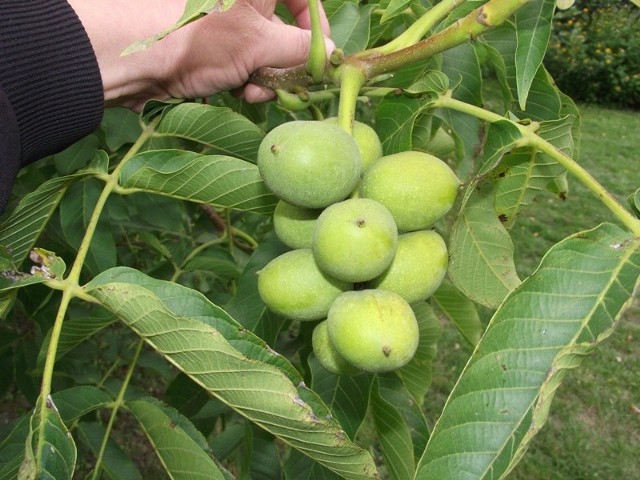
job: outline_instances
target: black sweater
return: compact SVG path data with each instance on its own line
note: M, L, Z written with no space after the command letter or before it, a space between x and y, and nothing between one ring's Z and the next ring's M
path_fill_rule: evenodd
M103 111L103 89L97 61L87 35L77 15L65 0L0 0L0 214L4 209L17 173L22 166L63 149L92 131L99 125Z

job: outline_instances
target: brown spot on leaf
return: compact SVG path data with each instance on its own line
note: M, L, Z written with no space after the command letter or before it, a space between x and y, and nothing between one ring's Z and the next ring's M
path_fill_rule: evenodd
M385 346L382 348L383 354L386 356L384 357L389 357L391 353L391 348L387 346Z
M506 223L508 220L508 219L507 215L503 214L501 214L499 215L499 219L502 223Z
M270 147L271 152L275 155L277 155L278 154L280 150L278 146L274 144Z

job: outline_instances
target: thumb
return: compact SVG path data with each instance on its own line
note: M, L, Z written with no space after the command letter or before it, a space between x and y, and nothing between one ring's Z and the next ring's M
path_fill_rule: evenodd
M259 42L260 47L256 59L256 69L264 66L282 68L290 67L306 63L309 53L311 41L311 31L285 24L267 21L264 29L261 29L262 35L262 41ZM335 48L333 41L327 37L324 37L327 58Z

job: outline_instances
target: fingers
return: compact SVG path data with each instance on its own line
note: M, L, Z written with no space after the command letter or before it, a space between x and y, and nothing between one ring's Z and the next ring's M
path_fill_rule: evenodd
M272 22L265 22L261 31L261 41L257 41L256 62L255 68L266 66L282 68L298 65L306 62L309 54L311 38L311 32L289 25ZM325 37L325 46L328 56L335 48L335 44L329 38Z
M294 17L298 26L305 29L310 29L310 21L308 4L308 0L284 0L283 2ZM321 2L318 0L320 11L322 30L325 36L330 36L330 30L329 23L323 8Z

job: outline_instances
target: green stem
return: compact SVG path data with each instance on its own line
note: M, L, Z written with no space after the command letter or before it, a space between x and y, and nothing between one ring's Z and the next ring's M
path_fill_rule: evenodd
M553 145L537 135L530 128L512 121L502 116L486 110L482 108L465 103L447 96L442 96L437 99L432 106L436 107L447 108L472 115L482 120L492 123L499 121L511 121L519 130L523 137L517 146L528 146L548 155L556 161L596 196L614 215L617 219L635 235L640 236L640 221L630 212L603 186L587 171L583 167Z
M339 77L340 89L340 94L338 110L338 125L351 134L355 117L357 101L360 89L363 85L365 80L361 69L356 66L349 64L345 64L338 69L336 73Z
M401 67L423 61L437 54L462 44L501 24L518 9L531 0L489 0L487 3L476 9L452 25L424 40L402 49L381 55L372 49L370 56L364 53L358 56L364 69L364 73L367 80L388 72L397 70Z
M587 171L579 164L545 140L531 132L528 133L529 145L550 156L560 164L572 175L591 191L615 216L624 225L635 235L640 236L640 221L632 214L603 186Z
M46 398L51 394L53 373L59 341L63 323L70 301L75 297L87 297L79 285L80 274L86 258L90 244L97 227L100 216L108 198L117 183L121 169L126 162L137 153L153 132L154 122L147 127L120 163L107 178L102 192L96 204L72 267L66 279L50 283L63 292L61 302L51 332L51 336L46 356L40 392L41 401L39 411L35 413L39 416L40 424L44 424L47 413ZM38 437L37 458L43 450L45 439L43 434Z
M112 429L119 409L125 402L124 397L136 366L144 344L144 340L140 339L137 344L136 349L125 378L114 403L110 417L106 427L105 432L95 465L92 477L95 480L99 478L104 456L110 435Z
M382 46L375 48L374 51L383 54L388 54L418 43L435 26L451 12L456 7L466 0L442 0L430 9L410 26L409 28L393 40Z
M321 24L319 4L319 0L308 0L308 4L311 27L311 41L309 54L306 67L314 82L320 82L323 78L327 56Z

